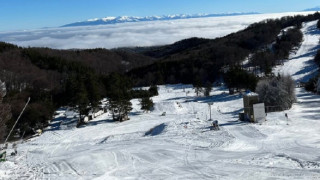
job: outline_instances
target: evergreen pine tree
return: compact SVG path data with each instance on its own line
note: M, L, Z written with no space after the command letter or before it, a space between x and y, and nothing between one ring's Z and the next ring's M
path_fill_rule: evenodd
M130 99L123 99L121 100L116 102L118 106L118 117L120 122L127 120L129 120L128 115L129 113L132 109L132 102L131 104Z
M143 112L147 112L150 111L154 104L151 98L149 97L146 97L142 98L140 102L141 102L141 109L145 111Z
M84 116L87 116L89 112L91 103L90 102L88 90L89 86L86 81L85 77L80 76L82 75L78 75L72 74L74 75L70 75L68 80L66 84L66 92L68 101L70 106L74 107L78 110L80 117L79 116L78 126L84 123L83 120ZM95 93L92 90L91 93ZM95 103L92 101L91 101L91 102Z
M156 85L151 85L153 86L150 86L149 90L148 90L150 94L150 96L157 96L158 94L158 89Z
M195 90L196 95L199 96L202 91L203 91L202 87L202 83L199 77L196 77L194 81L193 86Z
M205 95L206 96L210 96L210 93L212 89L212 84L209 82L207 82L205 86L204 96Z
M85 118L82 116L87 116L89 112L90 108L89 109L90 102L88 98L88 94L84 84L80 82L77 90L76 95L75 97L78 111L80 116L79 119L79 123L80 125L84 123L83 119Z
M122 75L115 73L113 73L107 78L106 83L107 91L107 95L109 98L109 104L110 102L109 108L112 113L113 117L113 120L124 121L128 115L128 114L132 109L132 105L130 101L131 97L131 92L130 94L131 86L131 81L126 77Z

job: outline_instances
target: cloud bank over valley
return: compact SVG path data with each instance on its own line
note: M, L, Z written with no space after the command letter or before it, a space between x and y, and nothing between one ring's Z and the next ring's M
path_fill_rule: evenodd
M314 12L300 12L298 13L259 14L253 15L249 15L222 17L214 17L176 20L164 21L139 22L107 25L91 26L68 27L50 28L34 30L30 30L10 32L0 32L0 41L3 41L11 43L24 47L47 47L57 49L71 49L106 48L108 49L120 47L147 46L170 44L180 40L192 37L212 38L220 37L245 28L250 24L271 18L278 18L284 16L299 14L310 14Z

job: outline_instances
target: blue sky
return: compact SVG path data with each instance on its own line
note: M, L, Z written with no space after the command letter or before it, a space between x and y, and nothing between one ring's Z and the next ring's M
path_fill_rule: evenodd
M0 31L20 30L47 27L54 27L78 21L81 21L93 18L100 18L108 16L119 16L123 15L134 16L163 15L189 13L187 14L204 13L244 12L255 12L266 13L279 12L298 11L309 8L315 7L320 5L319 0L267 0L263 1L257 0L0 0Z

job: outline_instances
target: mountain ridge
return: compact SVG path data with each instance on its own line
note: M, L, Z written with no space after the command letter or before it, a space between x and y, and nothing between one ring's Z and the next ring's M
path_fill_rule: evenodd
M306 9L303 11L320 11L320 6L316 6L316 7Z
M245 15L260 14L257 12L247 12L245 13L231 13L211 14L192 14L194 15L186 14L165 15L159 16L146 16L142 17L136 16L122 16L112 17L112 16L101 18L97 18L89 19L85 21L81 21L64 25L60 27L64 27L85 26L92 26L99 25L116 24L130 22L137 22L158 21L170 20L185 19L197 18L212 17L233 16Z

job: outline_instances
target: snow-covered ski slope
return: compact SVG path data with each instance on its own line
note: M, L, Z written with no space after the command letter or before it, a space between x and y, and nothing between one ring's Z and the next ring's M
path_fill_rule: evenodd
M76 128L72 124L72 114L67 113L67 119L62 116L63 110L52 123L52 127L40 136L18 145L18 155L13 157L8 157L8 161L0 164L0 176L4 179L63 179L67 180L78 179L203 179L304 179L320 179L320 96L311 94L297 87L298 103L294 104L293 108L284 112L268 113L267 121L261 124L249 124L238 121L238 114L242 109L243 104L241 95L228 95L225 88L214 88L210 98L196 97L191 86L185 85L169 85L160 87L159 91L160 95L153 98L155 105L154 110L150 113L146 114L141 111L138 100L132 100L133 110L130 115L130 120L122 123L112 122L109 114L105 114L89 122L86 127ZM315 29L315 22L305 23L303 28L304 40L299 50L283 66L275 68L275 72L288 73L294 75L295 79L302 79L310 75L303 70L312 65L312 56L317 45L319 34ZM210 131L208 102L212 102L212 119L219 121L221 131ZM166 116L161 116L162 112L166 112ZM289 119L284 118L287 112Z
M276 74L280 73L285 74L291 75L296 81L301 81L306 82L309 78L314 76L318 69L317 66L313 60L316 53L318 49L320 49L319 41L320 39L320 33L319 29L317 29L316 25L317 21L307 23L303 24L303 26L301 30L302 31L304 35L304 39L302 43L300 48L295 52L291 54L289 60L285 62L283 66L279 66L275 68L273 72Z

